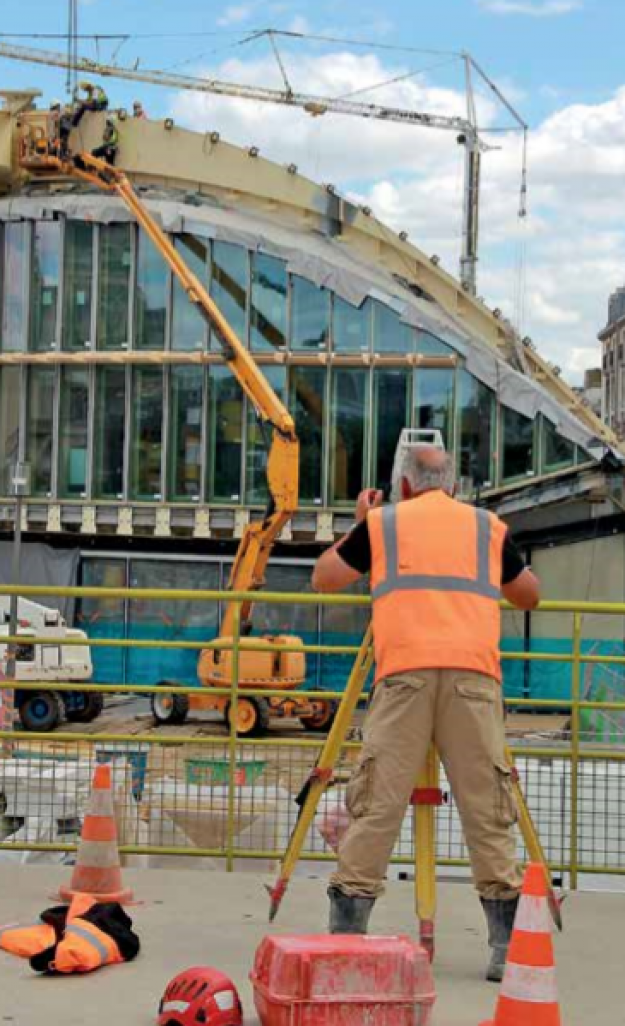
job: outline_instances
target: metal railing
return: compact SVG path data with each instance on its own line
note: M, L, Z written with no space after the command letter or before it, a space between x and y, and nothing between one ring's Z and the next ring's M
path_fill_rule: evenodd
M113 638L89 638L91 648L232 649L233 687L210 689L212 694L228 696L232 710L229 729L198 722L192 734L187 727L135 731L122 721L119 733L95 722L90 730L59 729L48 734L0 731L0 741L6 749L0 760L0 864L6 852L74 852L89 793L95 762L112 762L122 854L147 857L149 863L177 856L206 860L224 860L229 871L246 863L271 870L283 851L298 814L295 798L314 765L324 739L275 734L261 738L236 737L236 709L241 696L284 697L284 689L239 688L239 653L259 648L258 639L240 637L240 606L245 600L282 605L368 606L370 599L359 595L323 596L307 594L104 588L56 588L3 586L2 592L35 599L53 594L60 598L126 599L236 603L232 642ZM625 875L625 701L596 701L582 693L582 667L608 665L625 669L625 653L602 655L582 651L584 616L625 617L625 603L544 602L536 612L572 614L570 653L504 652L503 660L571 664L570 698L514 698L507 701L518 710L567 710L568 723L559 736L518 741L511 746L528 802L553 869L568 876L569 887L576 888L581 874ZM347 741L301 858L322 864L336 857L323 839L323 819L344 797L344 789L360 744ZM457 811L452 800L437 813L438 865L464 868L468 863ZM3 680L0 689L100 692L105 695L149 696L161 692L158 686ZM586 710L623 715L623 741L606 746L585 737L581 718ZM269 648L343 657L347 661L357 653L358 645L302 644ZM400 866L414 864L413 832L408 812L392 860ZM1 642L71 646L85 641L60 637L20 637ZM297 690L288 695L341 700L342 691ZM197 695L198 687L167 687L174 694Z

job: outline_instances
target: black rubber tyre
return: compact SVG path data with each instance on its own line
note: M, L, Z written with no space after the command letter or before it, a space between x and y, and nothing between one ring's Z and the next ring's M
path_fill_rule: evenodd
M79 693L80 701L80 708L68 709L67 704L65 711L68 722L87 723L94 721L102 712L104 707L104 694L93 692L88 693Z
M333 700L329 700L324 703L323 714L309 717L300 717L300 721L307 731L318 733L326 733L330 731L338 709L338 703Z
M163 692L152 695L151 700L151 708L154 721L157 726L166 725L180 725L185 722L189 709L189 699L187 695L177 694L172 694L166 691L167 682L162 682Z
M237 736L244 737L256 737L261 736L267 732L270 721L270 708L268 702L261 698L249 698L241 696L237 703L239 723L237 729ZM225 712L225 722L229 729L230 723L230 704L227 704Z
M61 718L61 701L56 693L45 691L39 692L28 692L26 697L19 707L19 717L25 731L36 732L50 732L58 726Z

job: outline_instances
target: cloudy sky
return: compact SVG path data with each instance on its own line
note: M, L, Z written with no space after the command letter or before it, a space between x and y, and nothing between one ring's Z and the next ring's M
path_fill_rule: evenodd
M469 51L528 123L528 217L521 222L518 217L522 138L510 129L514 123L489 90L477 86L478 116L490 149L484 154L478 291L490 305L501 307L573 383L600 358L596 334L605 323L609 291L625 282L625 67L622 60L625 8L622 0L437 0L340 0L241 0L232 4L203 0L87 0L80 6L80 32L101 37L81 40L80 53L105 60L276 87L283 81L266 37L246 42L252 31L271 27L333 40L287 39L278 43L294 91L358 99L434 113L464 115L463 64L454 54ZM215 129L241 145L257 144L264 155L281 162L295 162L301 171L367 204L392 227L405 230L426 253L439 253L446 268L457 274L462 210L463 153L454 134L339 116L314 119L301 111L145 86L140 92L151 117L174 116L177 122L199 130ZM25 34L5 41L51 49L64 48L63 39L27 39L28 32L63 33L67 21L65 0L26 0L3 13L2 33ZM65 72L1 60L0 87L38 84L47 98L65 93ZM128 105L138 90L120 81L110 85L112 105Z

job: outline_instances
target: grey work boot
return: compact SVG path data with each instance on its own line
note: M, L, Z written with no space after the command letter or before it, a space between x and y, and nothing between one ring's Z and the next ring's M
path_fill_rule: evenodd
M518 896L511 899L490 899L480 898L487 919L489 936L488 943L491 950L491 956L486 975L486 979L493 982L502 982L508 947L518 903Z
M363 897L347 896L336 887L330 886L327 893L330 901L329 934L366 934L369 920L375 901L374 897Z

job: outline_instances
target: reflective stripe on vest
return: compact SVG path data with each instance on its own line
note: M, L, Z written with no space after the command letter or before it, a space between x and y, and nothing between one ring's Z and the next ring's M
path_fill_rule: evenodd
M92 947L97 953L103 964L108 963L110 955L109 951L104 943L87 929L80 926L75 923L68 925L65 932L66 936L70 934L74 935Z
M490 583L490 554L491 524L488 512L482 509L474 509L477 520L477 575L474 579L448 575L400 574L398 565L397 512L395 505L384 506L381 512L383 537L386 559L386 577L372 591L373 601L398 590L419 591L428 590L469 593L497 601L500 597L500 589Z

